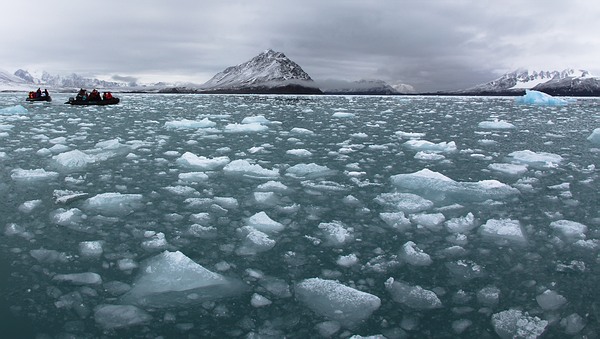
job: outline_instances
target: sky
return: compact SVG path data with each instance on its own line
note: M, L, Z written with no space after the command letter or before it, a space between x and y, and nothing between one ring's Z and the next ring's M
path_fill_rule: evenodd
M184 82L203 83L225 68L245 62L268 48L282 52L302 67L315 81L340 80L381 79L392 85L402 83L411 85L419 92L459 89L490 81L507 72L520 68L539 70L585 69L600 76L600 36L599 32L600 2L585 0L506 0L500 1L468 0L224 0L216 1L196 0L112 0L75 2L64 0L43 1L0 0L0 68L12 73L19 68L32 71L45 70L52 74L76 74L108 80Z

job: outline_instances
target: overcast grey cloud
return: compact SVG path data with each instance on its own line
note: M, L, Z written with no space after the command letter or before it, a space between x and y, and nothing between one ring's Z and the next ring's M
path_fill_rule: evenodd
M0 68L11 71L21 68L110 78L137 79L141 81L187 81L202 83L224 68L241 63L268 48L283 52L303 67L315 80L338 79L346 80L381 79L391 84L408 83L420 91L459 89L490 80L504 72L523 67L546 69L583 68L600 74L600 38L595 27L600 16L600 5L588 0L480 1L452 0L443 1L403 0L359 1L347 0L276 1L272 0L241 1L157 1L147 0L87 2L56 0L51 2L2 0L0 15Z

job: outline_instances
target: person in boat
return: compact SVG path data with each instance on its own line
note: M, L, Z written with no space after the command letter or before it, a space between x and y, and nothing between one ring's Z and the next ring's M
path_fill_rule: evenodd
M76 100L81 101L87 100L88 99L88 95L86 90L82 88L78 93L76 96Z
M100 93L95 89L90 93L89 98L89 100L92 101L100 101L101 99Z
M44 89L44 96L49 97L49 93L47 89Z
M41 89L39 87L36 92L36 98L39 97L41 97L42 93Z
M30 91L28 95L28 98L33 99L35 97L35 93L34 91Z
M112 93L111 92L107 92L106 91L104 100L109 100L113 99Z

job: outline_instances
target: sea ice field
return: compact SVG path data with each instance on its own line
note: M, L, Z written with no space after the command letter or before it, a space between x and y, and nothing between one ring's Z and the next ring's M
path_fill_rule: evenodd
M600 170L600 100L580 98L553 103L503 97L191 95L120 94L120 105L99 107L63 105L69 95L56 94L52 103L26 103L23 93L1 93L0 102L0 329L2 338L439 338L598 338L600 334Z

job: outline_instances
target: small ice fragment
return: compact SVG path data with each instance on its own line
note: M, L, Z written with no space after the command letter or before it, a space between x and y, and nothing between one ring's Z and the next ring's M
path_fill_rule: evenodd
M554 291L550 290L547 290L535 297L538 304L543 310L547 311L551 311L556 310L563 306L567 302L566 298Z
M100 275L96 273L90 272L83 273L61 274L55 275L52 280L60 282L65 282L70 283L74 285L98 285L102 283L102 279Z
M529 338L533 339L541 336L545 330L548 323L548 321L535 317L516 309L510 309L492 315L492 324L496 333L503 339L522 338Z
M511 219L491 219L479 228L479 232L483 238L502 244L524 244L527 242L519 221Z
M273 303L272 302L272 301L265 297L257 293L254 293L251 298L251 304L252 306L257 308L267 306Z
M138 325L149 322L152 318L150 314L135 306L129 305L100 305L95 309L94 318L97 324L102 328L106 330L113 330Z
M411 265L416 266L427 266L431 264L432 260L430 256L422 250L412 241L407 241L402 247L400 254L402 259Z
M392 299L397 302L418 310L425 310L438 308L442 308L442 303L435 293L432 291L424 289L420 286L417 285L413 286L401 281L396 281L392 278L389 278L385 283L385 287L392 296Z

